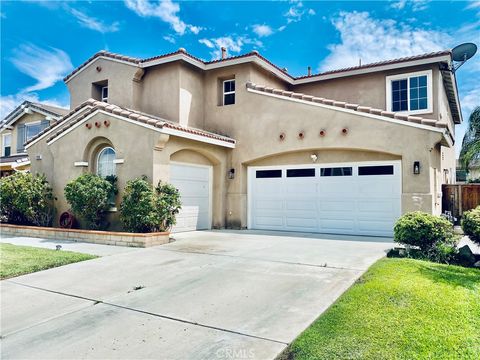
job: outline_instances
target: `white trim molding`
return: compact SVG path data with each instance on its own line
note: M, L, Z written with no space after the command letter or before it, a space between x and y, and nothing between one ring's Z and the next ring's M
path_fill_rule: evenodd
M124 159L114 159L113 162L115 164L122 164L124 163Z
M428 114L433 112L433 87L432 70L426 70L424 71L413 72L387 76L386 77L386 107L387 111L392 111L392 81L406 79L407 81L407 99L408 109L410 109L410 78L415 77L423 76L427 76L427 109L414 110L400 111L395 112L408 115L423 114Z
M76 161L78 162L74 162L74 166L77 167L88 167L89 165L89 163L84 161Z

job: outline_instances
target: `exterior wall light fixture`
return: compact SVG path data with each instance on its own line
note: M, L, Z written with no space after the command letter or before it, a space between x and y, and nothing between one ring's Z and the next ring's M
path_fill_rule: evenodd
M413 174L418 175L420 174L420 162L418 161L414 161L413 166Z
M228 171L228 179L234 179L235 175L235 170L236 169L232 168Z

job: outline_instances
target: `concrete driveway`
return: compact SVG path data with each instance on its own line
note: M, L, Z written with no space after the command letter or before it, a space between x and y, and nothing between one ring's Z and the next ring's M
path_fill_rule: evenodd
M1 282L1 309L2 359L76 359L80 358L107 359L273 359L312 322L370 266L392 246L392 239L245 231L207 231L177 234L176 241L167 245L118 254L19 277Z

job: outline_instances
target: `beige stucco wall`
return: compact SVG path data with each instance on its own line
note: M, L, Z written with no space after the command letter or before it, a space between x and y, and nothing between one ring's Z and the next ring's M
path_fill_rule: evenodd
M31 159L35 159L36 155L41 155L43 160L33 160L31 166L32 172L45 174L53 188L54 194L57 199L55 204L58 214L70 208L64 197L63 190L66 184L83 173L96 171L96 156L101 149L106 146L111 146L116 150L116 159L123 159L125 163L116 165L119 194L116 201L118 206L127 181L144 175L155 185L161 180L169 182L169 175L170 157L175 161L190 163L207 163L213 166L214 177L213 182L214 189L213 200L213 224L218 227L224 226L225 183L224 178L226 173L227 151L223 148L167 135L151 130L139 125L120 120L109 115L98 113L87 121L92 124L106 120L110 120L110 126L93 127L89 129L82 125L48 145L45 138L34 144L27 150ZM112 223L112 229L119 229L118 212L110 214L109 219ZM75 166L74 162L89 162L87 167Z
M92 88L92 83L104 81L108 81L109 93L109 102L113 103L120 106L131 108L133 104L134 75L139 70L136 66L98 58L93 62L84 68L66 83L70 93L70 108L73 109L90 98L95 98ZM102 71L97 71L98 67Z
M448 103L443 85L442 76L437 65L432 64L419 66L358 75L339 78L292 86L292 91L298 92L321 97L382 109L386 109L386 77L399 74L404 74L421 71L432 70L432 76L433 112L426 112L417 115L427 118L435 119L440 121L449 123L450 131L453 127L453 121L450 113L448 109Z

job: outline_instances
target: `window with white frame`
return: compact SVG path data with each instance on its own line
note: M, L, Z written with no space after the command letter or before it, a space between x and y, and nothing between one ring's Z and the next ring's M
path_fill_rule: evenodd
M104 147L99 153L97 157L97 161L96 174L104 178L108 176L116 174L115 167L115 163L114 161L116 157L116 153L114 149L110 147Z
M7 133L2 135L2 156L10 156L11 154L11 149L12 135L11 133Z
M432 70L427 71L396 75L386 77L387 111L415 113L427 113L433 111L432 106Z
M42 122L36 122L32 123L29 123L25 124L25 142L29 141L29 140L42 131L43 127L41 123Z
M223 105L230 105L235 104L235 79L229 79L231 80L227 80L223 81Z
M104 102L108 102L108 86L105 86L101 88L101 101Z

